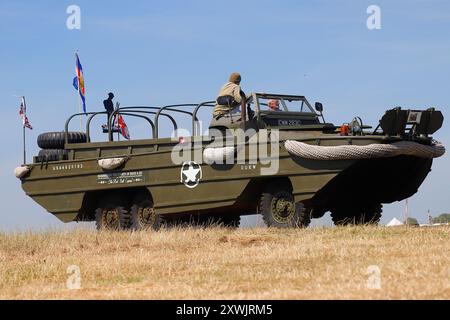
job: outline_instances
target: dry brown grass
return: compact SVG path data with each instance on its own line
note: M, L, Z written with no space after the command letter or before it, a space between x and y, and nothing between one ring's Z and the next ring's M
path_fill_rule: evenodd
M410 299L450 299L449 239L450 231L449 227L429 228L415 228L353 227L295 230L255 229L242 229L234 230L215 227L206 229L169 229L155 233L101 232L82 230L59 232L0 234L0 298L5 299L177 299ZM68 265L79 265L81 272L81 290L71 290L66 287ZM381 269L381 289L368 289L367 267L375 264Z

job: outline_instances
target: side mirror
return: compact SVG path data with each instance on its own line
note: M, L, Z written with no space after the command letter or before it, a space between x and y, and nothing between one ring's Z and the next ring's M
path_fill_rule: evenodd
M321 114L323 111L323 107L322 103L318 102L315 102L315 107L316 111L320 112Z

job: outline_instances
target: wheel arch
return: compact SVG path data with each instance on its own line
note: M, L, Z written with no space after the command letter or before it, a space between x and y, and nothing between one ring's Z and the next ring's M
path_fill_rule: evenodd
M286 186L291 192L293 189L292 183L289 177L285 176L279 177L264 177L252 178L236 200L234 207L236 207L249 210L257 208L259 205L260 198L262 194L269 186L274 185L282 185Z

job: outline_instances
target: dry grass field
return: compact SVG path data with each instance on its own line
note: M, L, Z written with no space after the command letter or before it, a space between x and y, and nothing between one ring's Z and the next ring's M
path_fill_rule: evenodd
M234 230L217 227L206 228L169 229L154 233L105 232L99 233L93 230L53 231L38 233L0 233L0 299L7 299L450 299L450 231L449 227L427 228L344 227L336 228L315 228L303 230L280 230L263 228ZM67 289L67 278L76 276L67 271L70 265L78 265L80 272L80 289Z

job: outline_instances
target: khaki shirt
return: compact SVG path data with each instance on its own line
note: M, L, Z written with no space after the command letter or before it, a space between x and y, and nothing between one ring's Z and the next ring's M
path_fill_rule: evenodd
M234 83L230 82L227 82L221 89L218 95L218 97L229 95L233 97L237 103L241 103L242 98L240 94L241 90L240 86ZM232 106L224 105L220 105L216 103L213 113L213 117L218 117L218 116L227 114L236 107L236 105Z

